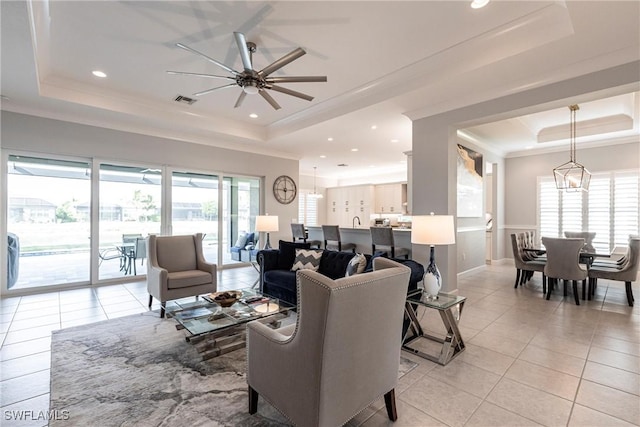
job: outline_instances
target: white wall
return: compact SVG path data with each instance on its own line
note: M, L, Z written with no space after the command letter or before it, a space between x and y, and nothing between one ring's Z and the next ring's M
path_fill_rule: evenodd
M275 179L281 175L289 175L298 183L299 165L297 160L285 159L155 137L42 118L3 111L1 116L2 130L2 152L16 151L69 156L120 162L133 162L152 165L180 167L193 171L207 171L224 174L263 177L264 195L263 212L280 216L280 232L270 234L272 245L280 239L290 240L290 218L297 217L298 201L283 206L273 198L272 186Z

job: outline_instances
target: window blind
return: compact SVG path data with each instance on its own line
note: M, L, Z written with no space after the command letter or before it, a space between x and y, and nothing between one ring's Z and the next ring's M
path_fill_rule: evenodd
M592 175L588 192L567 193L556 189L553 177L538 177L538 227L541 236L563 237L565 231L586 231L595 232L594 246L598 252L609 252L616 246L627 246L629 234L637 234L640 222L640 174L636 171L612 171Z

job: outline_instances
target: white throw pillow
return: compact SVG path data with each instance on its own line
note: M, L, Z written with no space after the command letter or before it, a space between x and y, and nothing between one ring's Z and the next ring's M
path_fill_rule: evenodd
M323 250L315 249L296 249L295 252L296 255L294 261L291 271L294 271L306 269L316 271L318 271Z
M348 265L346 270L345 277L347 277L364 272L367 262L365 255L358 252L350 261Z

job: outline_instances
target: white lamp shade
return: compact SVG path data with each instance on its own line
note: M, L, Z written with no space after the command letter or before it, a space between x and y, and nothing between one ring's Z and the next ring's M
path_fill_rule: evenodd
M275 232L279 231L279 227L278 216L260 215L256 217L256 223L255 227L257 232Z
M450 215L419 215L417 216L412 216L411 242L416 244L435 245L447 245L455 243L454 217Z

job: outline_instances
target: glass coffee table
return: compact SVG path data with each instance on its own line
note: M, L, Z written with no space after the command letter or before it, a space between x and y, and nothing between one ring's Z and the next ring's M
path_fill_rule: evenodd
M204 359L209 359L245 346L246 338L246 323L257 319L275 328L279 327L284 323L295 322L295 306L271 297L251 288L239 290L242 294L234 304L228 307L223 307L208 296L204 296L200 301L185 303L174 301L175 306L167 310L167 316L174 319L178 322L177 329L185 329L189 334L185 339L196 347Z
M458 327L458 323L466 297L447 293L439 293L436 299L430 298L419 289L408 294L405 305L405 313L410 320L410 325L403 339L403 349L426 359L445 365L466 348ZM438 311L443 322L446 332L446 336L442 338L425 333L420 324L417 315L417 310L420 306L426 309L434 309ZM436 356L415 348L408 344L420 339L425 339L442 343L440 354Z

